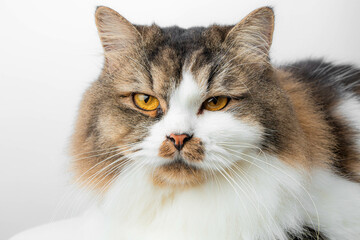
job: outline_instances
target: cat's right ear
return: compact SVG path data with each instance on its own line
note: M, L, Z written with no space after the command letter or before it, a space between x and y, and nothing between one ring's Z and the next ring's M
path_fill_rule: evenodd
M98 31L105 53L112 52L120 53L125 51L132 46L140 41L141 36L137 29L127 20L118 13L112 9L104 6L98 6L95 13L96 24Z

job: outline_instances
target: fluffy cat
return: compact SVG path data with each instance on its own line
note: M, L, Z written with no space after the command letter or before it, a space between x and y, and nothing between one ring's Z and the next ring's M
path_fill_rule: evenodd
M47 225L16 236L14 240L26 239L169 240L269 240L306 239L355 240L360 238L360 71L349 65L335 65L319 60L310 60L279 67L271 65L269 55L274 25L274 15L271 8L266 7L255 10L234 26L213 26L184 29L177 27L161 28L156 25L146 26L133 25L113 10L106 7L96 9L96 23L105 54L105 63L101 75L84 94L73 138L74 170L79 180L101 196L97 205L81 217Z

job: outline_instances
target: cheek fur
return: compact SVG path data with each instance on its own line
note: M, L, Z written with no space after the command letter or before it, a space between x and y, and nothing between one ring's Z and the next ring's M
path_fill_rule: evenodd
M250 120L245 121L234 117L231 113L225 112L206 112L199 118L195 134L203 141L205 148L206 156L204 161L207 167L214 168L218 166L223 167L228 167L235 162L242 159L242 155L251 150L256 149L262 140L263 130L261 126L255 122L251 122Z

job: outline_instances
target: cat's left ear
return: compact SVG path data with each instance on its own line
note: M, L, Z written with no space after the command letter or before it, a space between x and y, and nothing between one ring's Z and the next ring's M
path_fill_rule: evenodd
M259 61L268 61L268 57L270 48L272 41L273 32L274 28L274 13L271 7L264 7L255 10L248 15L230 30L225 39L225 44L229 47L235 48L239 56L244 56L244 58L248 59L252 58L254 62Z

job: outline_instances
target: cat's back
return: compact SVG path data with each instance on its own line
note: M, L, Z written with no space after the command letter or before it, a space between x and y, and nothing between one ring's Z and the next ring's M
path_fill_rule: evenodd
M281 67L283 69L293 74L301 81L310 85L314 95L322 104L329 106L349 95L360 95L360 69L352 65L346 64L336 64L319 59L312 59L298 62Z
M314 107L312 110L321 115L330 132L333 137L331 140L334 144L331 150L334 157L332 164L335 170L341 175L355 182L360 182L360 69L352 65L338 64L327 62L323 60L305 60L281 67L280 69L291 75L289 81L285 80L288 90L289 95L295 95L295 92L302 92L307 98L306 100L312 102ZM297 87L293 87L294 83Z

